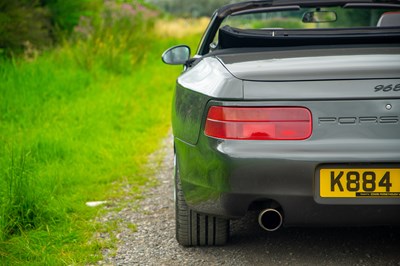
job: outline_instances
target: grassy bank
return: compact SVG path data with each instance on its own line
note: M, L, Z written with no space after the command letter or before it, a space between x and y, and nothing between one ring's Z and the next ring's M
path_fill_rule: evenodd
M85 202L109 200L122 196L120 185L127 182L132 185L134 194L140 195L139 187L148 181L148 174L145 166L148 155L157 149L160 141L169 131L171 98L175 79L182 68L165 66L159 61L162 51L173 44L188 43L195 49L200 34L187 36L179 39L169 36L160 38L160 34L153 32L133 49L128 49L122 39L116 40L114 35L105 33L101 38L66 43L57 49L28 60L4 61L0 63L0 241L0 265L27 265L67 265L93 263L100 259L100 249L113 243L105 243L92 239L95 233L108 228L92 222L102 209L86 207Z

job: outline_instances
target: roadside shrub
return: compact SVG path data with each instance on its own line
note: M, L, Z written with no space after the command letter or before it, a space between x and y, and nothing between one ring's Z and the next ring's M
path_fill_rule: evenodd
M101 24L95 25L89 17L81 17L79 25L74 29L73 38L75 41L71 47L71 53L80 66L86 69L90 70L99 65L106 70L118 74L129 74L145 57L149 47L154 40L152 34L155 17L157 13L138 3L120 3L112 1L106 1L101 17Z
M102 8L103 4L102 0L0 0L0 55L10 56L20 54L24 52L31 54L38 50L51 46L70 34L75 26L78 25L81 16L91 17L94 22L96 20L96 16Z
M50 30L51 26L49 22L49 12L44 8L39 7L37 1L9 0L0 0L0 54L9 56L15 53L20 53L29 47L45 47L51 45L53 41L50 35Z
M75 26L79 24L80 17L83 16L94 18L99 11L102 7L103 0L41 0L41 5L48 8L50 12L51 16L50 15L53 26L63 31L71 32Z

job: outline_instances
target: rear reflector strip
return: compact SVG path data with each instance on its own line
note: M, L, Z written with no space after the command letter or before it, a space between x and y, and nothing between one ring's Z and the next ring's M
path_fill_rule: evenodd
M312 132L312 120L311 113L308 109L301 107L235 107L213 106L209 109L205 127L205 134L211 137L223 139L252 140L303 140L309 138Z

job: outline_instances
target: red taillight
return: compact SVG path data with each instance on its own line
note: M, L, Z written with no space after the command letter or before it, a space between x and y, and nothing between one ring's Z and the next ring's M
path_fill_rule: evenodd
M311 113L308 109L300 107L234 107L212 106L209 110L205 127L205 133L207 136L224 139L253 140L303 140L309 138L312 132L312 122Z

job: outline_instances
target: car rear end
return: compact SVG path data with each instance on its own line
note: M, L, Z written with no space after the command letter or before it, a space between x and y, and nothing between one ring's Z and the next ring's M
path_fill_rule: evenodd
M222 8L215 13L201 43L197 56L186 62L185 72L178 78L174 98L172 121L176 162L175 176L177 193L177 240L184 245L214 245L225 241L214 241L216 236L226 240L227 220L243 217L249 210L259 211L259 225L270 232L282 226L345 226L400 225L400 29L393 14L400 19L399 2L351 2L341 1L253 1ZM351 18L367 14L364 24ZM280 27L282 21L295 25L295 29ZM336 16L349 19L339 20ZM338 20L338 27L332 26Z
M397 47L385 47L380 49L375 47L369 53L352 51L352 55L340 55L340 49L325 51L325 56L283 59L271 58L269 53L245 53L241 55L235 54L235 60L231 61L230 54L217 57L233 76L243 81L243 99L227 100L216 97L210 98L205 107L198 142L194 145L188 145L177 140L177 153L186 155L180 159L181 164L190 165L181 167L185 195L189 205L197 211L230 218L242 217L249 209L278 209L282 216L284 225L367 225L400 224L400 80L400 53ZM289 76L279 76L273 73L291 72L284 66L293 65L301 58L303 68L293 69ZM299 54L307 54L306 49ZM315 79L309 78L311 72ZM258 66L258 73L253 67Z

